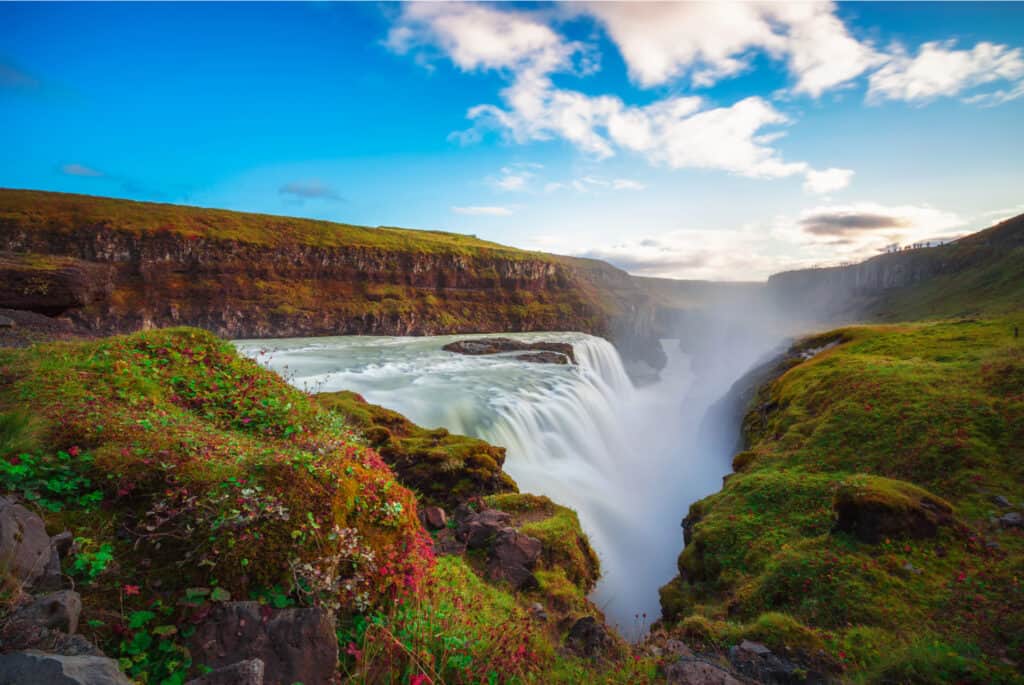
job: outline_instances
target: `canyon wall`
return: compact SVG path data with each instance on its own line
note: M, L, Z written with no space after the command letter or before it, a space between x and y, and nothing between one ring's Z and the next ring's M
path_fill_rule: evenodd
M102 335L177 325L199 326L228 338L290 337L329 335L426 335L456 333L578 330L611 338L625 353L657 365L660 349L652 335L653 307L625 273L604 263L515 250L456 234L339 226L333 235L328 223L29 191L0 191L0 308L32 311L66 321L82 334Z

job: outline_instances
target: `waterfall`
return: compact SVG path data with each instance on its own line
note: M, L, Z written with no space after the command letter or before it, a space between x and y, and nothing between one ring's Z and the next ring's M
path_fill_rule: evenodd
M625 633L634 633L634 616L646 613L651 621L658 616L657 588L675 574L674 561L682 542L677 523L690 502L677 496L679 483L686 479L685 464L680 457L684 437L695 428L684 420L681 401L690 379L688 361L676 348L668 350L671 364L664 375L673 386L634 388L613 345L603 339L579 333L505 334L522 341L541 340L572 343L577 365L538 364L515 360L515 355L465 356L443 351L445 343L474 336L400 337L348 337L238 341L239 350L284 375L298 387L313 391L354 390L371 402L399 411L418 424L481 438L508 450L504 468L525 492L541 493L576 511L602 563L603 576L593 597Z

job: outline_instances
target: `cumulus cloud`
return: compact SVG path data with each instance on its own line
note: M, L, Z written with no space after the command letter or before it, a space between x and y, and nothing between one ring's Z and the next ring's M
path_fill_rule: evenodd
M1002 82L1006 87L969 96L964 101L975 104L994 105L1024 96L1024 53L1020 48L1012 49L1005 45L981 42L969 50L955 48L956 41L923 43L916 55L911 55L902 46L894 45L889 62L870 76L867 97L868 102L877 103L886 100L897 100L915 103L924 103L939 97L951 97L981 86Z
M62 166L60 171L66 175L84 177L102 177L106 175L104 173L93 168L77 163L70 163Z
M488 179L489 183L496 188L503 191L524 191L528 189L528 185L536 175L533 170L542 168L542 165L533 163L518 163L501 168L499 176Z
M450 210L454 213L462 215L481 216L509 216L513 214L513 209L503 206L453 206Z
M819 171L811 169L806 172L805 181L803 187L805 191L817 194L825 194L841 190L849 185L854 174L854 170L838 168L830 168Z
M334 189L318 180L312 180L310 181L291 182L284 185L279 188L279 193L283 195L290 195L302 199L316 199L339 200L343 198Z
M836 15L833 3L678 2L652 3L612 3L596 2L587 5L586 10L601 22L625 59L631 78L642 87L660 86L687 75L694 86L707 86L747 69L755 52L760 51L785 62L795 81L794 91L817 97L827 90L847 83L878 63L881 58L872 47L855 39Z
M489 5L438 4L407 4L387 43L397 52L432 48L442 50L458 68L468 71L494 69L506 75L511 83L499 93L503 104L480 104L469 109L466 116L475 123L469 130L454 133L452 138L466 144L480 140L483 131L494 130L517 143L563 139L595 159L607 159L622 150L639 154L652 163L675 169L688 168L714 169L754 178L778 178L809 173L814 170L804 161L786 161L773 144L784 132L776 129L792 121L762 97L748 97L728 106L712 107L700 97L668 97L643 106L632 106L613 95L594 95L555 86L551 75L562 72L580 72L580 60L588 51L578 43L565 41L536 15L506 10ZM797 60L795 51L788 53L810 76L817 69L809 51ZM804 15L821 18L811 10L785 9L785 14L795 21ZM828 81L816 75L814 83ZM814 90L820 86L797 86Z

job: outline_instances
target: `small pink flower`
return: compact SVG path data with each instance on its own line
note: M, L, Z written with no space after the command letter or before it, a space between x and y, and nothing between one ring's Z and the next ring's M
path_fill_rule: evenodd
M124 594L128 596L135 596L140 595L140 586L136 585L130 585L126 584L123 587Z

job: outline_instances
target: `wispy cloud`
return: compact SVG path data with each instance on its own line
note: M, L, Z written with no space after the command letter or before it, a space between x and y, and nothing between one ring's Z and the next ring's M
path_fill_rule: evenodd
M501 206L452 206L451 211L456 214L478 216L509 216L513 214L513 210L509 207Z
M60 167L61 172L65 175L83 177L105 177L104 173L91 167L76 163L69 163Z
M317 180L305 181L291 182L281 186L278 192L283 195L290 195L302 199L322 199L338 201L343 199L341 195L333 188Z

